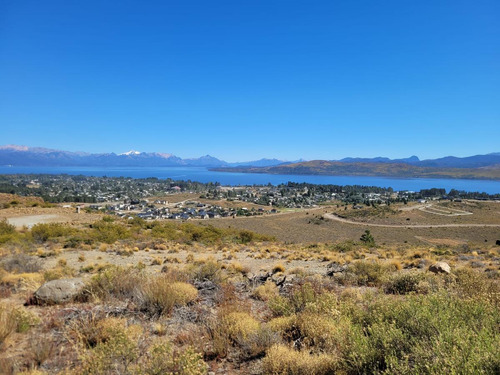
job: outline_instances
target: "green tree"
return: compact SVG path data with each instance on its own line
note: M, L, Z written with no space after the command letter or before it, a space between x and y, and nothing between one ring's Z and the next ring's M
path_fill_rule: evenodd
M369 246L375 246L375 241L373 236L370 231L371 230L365 230L365 233L360 237L360 241Z

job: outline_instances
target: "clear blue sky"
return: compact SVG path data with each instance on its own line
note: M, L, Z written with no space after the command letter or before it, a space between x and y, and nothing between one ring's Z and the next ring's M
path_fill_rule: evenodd
M231 162L273 156L282 159L336 159L348 156L373 156L434 158L449 155L463 156L500 151L500 0L472 0L296 1L250 0L206 1L4 0L0 2L0 144L18 144L88 152L123 152L132 149L173 153L183 158L209 154Z

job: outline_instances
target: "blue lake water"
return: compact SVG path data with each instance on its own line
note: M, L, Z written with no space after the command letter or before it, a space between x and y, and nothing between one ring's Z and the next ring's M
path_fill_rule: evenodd
M455 189L459 190L485 192L489 194L495 194L500 193L500 181L456 179L393 178L360 176L329 176L307 175L277 175L216 172L199 167L111 167L107 168L99 167L12 167L0 166L0 174L61 174L95 176L143 178L154 177L163 179L170 178L176 180L187 180L203 182L218 182L223 185L264 185L270 183L274 185L290 182L305 182L315 184L358 185L385 187L391 187L395 190L402 190L419 191L423 189L434 188Z

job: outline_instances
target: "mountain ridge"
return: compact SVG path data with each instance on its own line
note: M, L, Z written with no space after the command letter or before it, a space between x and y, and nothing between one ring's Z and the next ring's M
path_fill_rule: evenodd
M177 166L182 167L233 168L246 168L251 167L260 168L281 167L310 162L302 159L294 161L286 161L273 158L265 158L244 162L227 162L210 155L206 155L196 158L181 158L170 153L154 152L142 152L134 150L118 154L114 153L99 153L75 152L38 147L32 147L12 144L0 146L0 165L25 166L73 166L106 167L139 167L143 166L156 167L172 167ZM500 165L500 152L486 154L464 157L446 156L441 158L421 160L415 155L406 158L392 159L385 157L364 158L356 157L348 157L338 160L329 160L324 162L352 165L357 164L370 165L374 167L379 164L404 165L425 168L442 168L473 169L484 168L495 171Z

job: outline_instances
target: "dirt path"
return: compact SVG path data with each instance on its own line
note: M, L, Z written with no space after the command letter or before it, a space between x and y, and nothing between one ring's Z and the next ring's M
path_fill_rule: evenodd
M359 222L354 221L342 218L336 215L332 214L324 214L323 216L327 219L338 221L343 223L355 225L375 227L396 228L452 228L461 227L465 228L480 227L496 227L500 228L500 224L437 224L407 225L385 224L379 224Z

